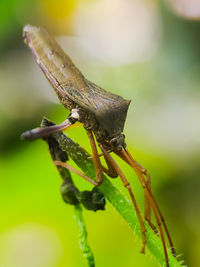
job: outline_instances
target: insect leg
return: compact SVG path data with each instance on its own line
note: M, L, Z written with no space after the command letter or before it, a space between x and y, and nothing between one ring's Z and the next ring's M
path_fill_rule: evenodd
M61 166L69 170L83 178L95 186L97 186L97 183L87 176L78 170L66 163L61 161L54 160L53 163L57 166Z
M151 206L148 198L145 192L145 209L144 207L145 213L145 219L148 223L152 229L157 235L158 231L154 224L151 221ZM143 174L146 176L146 182L147 186L151 191L151 182L150 175L148 174L146 169L136 161L133 159L135 163ZM131 166L130 162L124 156L121 152L117 151L115 153Z
M112 163L110 161L107 155L107 154L104 153L103 155L106 162L107 168L107 170L103 165L103 170L109 177L114 178L118 177L118 174ZM108 151L107 153L109 153Z
M156 200L155 199L155 198L152 193L150 189L147 188L150 196L151 197L154 204L157 210L159 215L164 227L165 231L167 235L168 239L171 249L173 255L176 256L175 250L173 245L172 240L171 238L167 227L163 216L160 210ZM126 148L126 152L132 161L134 162L134 159L133 158L127 149ZM146 175L150 175L147 172L146 170ZM138 165L140 164L138 163L137 163Z
M98 153L95 141L92 132L88 131L87 130L88 137L89 137L92 149L92 154L95 155L95 158L91 156L88 158L93 159L95 165L95 161L96 159L97 161L97 167L95 166L95 170L98 170L100 163L102 172L103 173L104 171L109 177L114 178L116 178L118 175L116 171L113 167L106 155L104 153L98 154ZM101 164L100 157L102 156L104 157L108 168L106 168ZM102 179L102 174L101 175L100 183L101 183L103 178ZM98 177L97 174L96 177Z
M44 137L59 131L63 130L67 128L73 124L69 119L67 119L62 123L58 125L54 125L43 128L37 128L24 132L21 136L22 139L25 140L33 140Z
M122 181L124 185L127 189L131 198L133 204L137 215L138 217L141 229L142 239L142 246L141 253L144 253L145 251L146 239L145 232L147 231L142 218L140 211L134 196L130 185L124 174L118 165L115 161L102 145L100 143L100 147L104 154L110 162L115 170L118 174Z
M102 169L104 173L106 173L109 177L114 178L116 178L118 175L114 168L113 167L110 163L110 161L106 159L106 156L102 153L97 155L99 156L99 158L103 156L106 162L107 168L105 167L101 164ZM87 158L89 159L93 159L93 158L91 155ZM86 152L89 154L87 151Z
M149 202L151 206L159 229L160 235L162 241L165 257L165 259L167 267L169 266L168 257L165 240L163 232L161 225L161 222L162 220L163 225L170 243L172 253L175 255L175 252L172 244L171 239L162 215L156 201L155 200L151 191L147 186L146 182L142 174L137 165L128 151L124 149L121 152L133 168L135 171L145 191L145 193L149 200ZM160 222L159 215L161 219L161 220Z
M97 147L95 141L92 131L88 130L87 129L87 134L90 141L91 146L92 150L92 154L93 156L92 158L94 163L96 175L96 179L97 185L100 185L102 183L103 179L103 171L102 167L98 153Z
M144 203L145 207L144 205L144 213L145 219L156 234L158 234L158 231L156 227L151 221L151 205L150 203L147 195L145 191L144 201L145 199ZM134 160L138 167L142 173L143 174L146 176L146 184L149 191L151 191L151 180L150 175L145 168L136 161Z
M150 203L147 195L145 191L144 200L144 215L145 219L148 223L152 229L157 235L158 233L158 231L156 227L151 221L151 205ZM149 190L150 192L151 188L151 181L150 176L147 172L146 177L146 181L147 187Z

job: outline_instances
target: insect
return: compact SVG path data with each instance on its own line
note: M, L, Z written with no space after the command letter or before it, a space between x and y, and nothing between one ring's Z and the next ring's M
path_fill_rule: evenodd
M141 229L142 239L142 245L141 252L145 253L146 237L146 228L137 203L130 185L123 172L112 156L111 152L116 154L134 169L144 190L145 196L145 219L154 231L159 234L162 241L165 256L166 266L169 266L168 254L163 229L165 230L173 255L175 256L175 250L165 222L158 205L151 191L151 185L150 176L145 168L140 165L132 156L128 150L125 141L125 137L123 130L130 101L124 99L120 96L108 92L85 78L58 44L48 33L45 29L38 27L26 25L23 32L25 43L29 46L38 64L46 77L54 89L62 105L68 109L70 113L65 121L58 125L51 126L44 128L37 128L26 132L22 135L22 139L31 140L47 136L57 131L65 130L75 123L82 123L86 131L91 144L92 154L96 175L96 182L87 177L74 169L72 170L97 187L103 182L103 172L112 178L119 176L127 189L138 217ZM157 226L156 228L151 221L151 211L153 211L156 220ZM102 166L100 156L104 157L107 167ZM97 145L101 149L102 153L98 154ZM55 164L62 166L62 162L55 161Z

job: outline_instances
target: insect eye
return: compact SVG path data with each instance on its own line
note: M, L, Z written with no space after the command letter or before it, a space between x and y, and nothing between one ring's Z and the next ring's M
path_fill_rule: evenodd
M112 140L110 141L112 146L117 146L118 142L117 138L112 138L114 139L110 139Z

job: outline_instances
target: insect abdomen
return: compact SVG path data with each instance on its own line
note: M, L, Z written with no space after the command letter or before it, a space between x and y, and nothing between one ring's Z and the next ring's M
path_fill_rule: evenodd
M26 44L30 47L35 58L40 67L48 79L55 89L63 91L69 98L73 87L81 90L87 86L81 73L75 66L71 60L64 52L58 44L43 28L28 25L24 27L24 35ZM70 90L68 93L68 87Z

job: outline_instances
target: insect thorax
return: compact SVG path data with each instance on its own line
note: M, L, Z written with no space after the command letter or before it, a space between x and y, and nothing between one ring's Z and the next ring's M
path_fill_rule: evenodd
M108 150L121 150L121 149L126 147L124 134L117 128L113 128L112 131L108 131L105 128L103 123L97 119L95 115L90 112L84 110L77 106L76 107L75 112L78 111L79 117L79 121L83 123L86 130L92 130L94 133L98 143L105 144L105 148L106 146Z
M111 128L108 131L108 128L106 129L104 120L89 111L87 111L82 108L70 99L65 96L63 96L56 90L55 90L62 105L67 109L71 111L70 116L72 120L72 118L78 121L83 123L85 129L88 130L92 130L94 133L98 143L104 143L109 150L121 150L121 149L126 147L124 134L122 132L121 127L117 127L120 125L116 123L116 126ZM72 110L75 112L72 114ZM76 113L78 113L78 116L75 114Z

